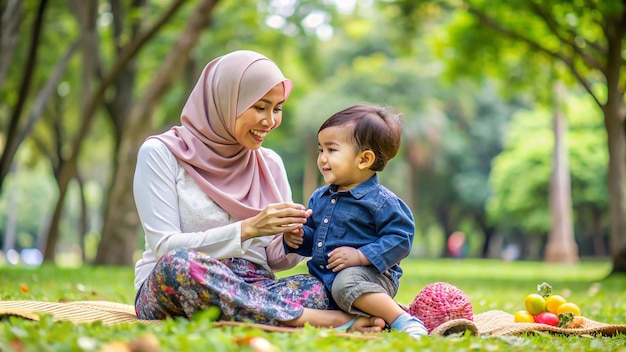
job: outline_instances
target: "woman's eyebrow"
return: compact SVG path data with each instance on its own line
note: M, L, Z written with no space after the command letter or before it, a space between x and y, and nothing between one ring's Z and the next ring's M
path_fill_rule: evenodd
M264 102L268 104L273 104L273 102L267 99L263 98L262 98L258 100ZM278 105L285 103L286 100L284 98L283 100L275 104Z

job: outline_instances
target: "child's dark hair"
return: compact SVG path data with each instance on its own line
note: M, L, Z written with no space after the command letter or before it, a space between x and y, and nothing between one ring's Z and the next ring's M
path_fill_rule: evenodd
M324 128L339 126L352 125L353 131L353 138L357 146L359 152L366 150L371 150L375 155L375 161L370 168L372 171L382 171L389 160L396 156L400 146L402 132L400 122L401 115L395 112L389 107L385 107L366 104L358 104L347 108L334 114L323 123L318 131L318 135Z

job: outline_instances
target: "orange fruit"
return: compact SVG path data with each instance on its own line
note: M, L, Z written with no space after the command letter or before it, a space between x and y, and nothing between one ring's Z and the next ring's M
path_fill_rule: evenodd
M557 310L560 305L566 303L567 303L566 299L563 297L559 295L550 295L545 299L546 303L546 309L547 311L552 313L557 314Z
M557 315L563 314L569 312L573 314L575 316L581 316L581 310L576 304L569 302L562 304L558 307L557 311Z
M525 310L520 310L516 312L514 316L514 322L534 322L534 317L530 313Z
M526 311L527 311L534 316L538 314L546 311L546 302L543 296L536 294L530 294L525 297L525 302L524 300Z

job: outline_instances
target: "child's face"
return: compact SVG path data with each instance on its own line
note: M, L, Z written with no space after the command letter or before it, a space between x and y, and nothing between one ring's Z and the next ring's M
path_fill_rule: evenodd
M317 162L318 167L323 176L326 183L340 186L337 190L349 190L355 187L360 183L364 181L363 170L358 167L361 160L360 156L351 138L352 128L349 126L337 126L324 129L318 133L319 151Z

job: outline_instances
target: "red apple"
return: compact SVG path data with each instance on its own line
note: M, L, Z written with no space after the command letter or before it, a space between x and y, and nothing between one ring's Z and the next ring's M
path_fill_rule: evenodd
M559 319L557 315L553 313L549 312L543 312L539 314L538 314L534 317L534 321L537 323L545 324L553 326L557 326L559 322Z

